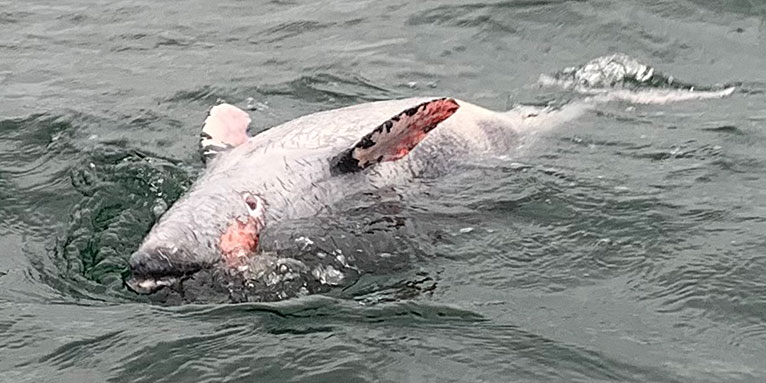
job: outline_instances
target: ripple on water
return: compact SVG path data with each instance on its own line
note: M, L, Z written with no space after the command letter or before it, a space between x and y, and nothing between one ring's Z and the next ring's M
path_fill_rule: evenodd
M95 282L101 287L96 290L108 289L119 293L124 291L122 277L127 268L127 260L156 219L154 212L158 199L169 205L182 195L191 183L194 171L166 160L146 156L141 153L122 150L107 149L93 153L71 171L71 183L81 195L80 200L72 209L71 221L57 242L54 257L61 274L74 280Z
M628 273L637 273L652 267L651 254L664 245L660 238L663 232L675 227L664 210L672 209L673 205L666 205L653 196L603 188L600 184L577 178L563 170L556 172L529 169L512 174L484 174L472 182L458 181L462 185L472 185L461 193L474 196L474 200L464 201L475 210L466 214L462 224L475 223L476 231L460 235L460 241L441 248L441 252L460 254L459 260L471 263L470 274L460 276L475 284L506 288L558 291L562 289L591 284ZM434 193L435 199L445 206L456 202L462 196L449 193Z
M48 230L57 220L57 215L66 210L65 202L61 198L71 193L67 180L68 164L76 155L76 150L72 147L70 137L78 116L37 114L18 118L0 120L0 164L0 218L6 224L0 227L0 233L46 235Z
M204 85L197 88L180 90L169 96L157 101L169 105L173 108L180 106L185 111L190 108L189 102L193 102L202 111L219 102L223 101L234 104L249 110L252 118L251 131L254 134L303 115L358 103L404 97L402 93L385 85L379 84L356 73L336 72L329 68L315 68L312 74L298 76L285 80L255 86L249 85L230 87ZM205 113L201 112L199 122L203 119Z
M698 335L713 333L742 348L755 350L762 341L764 304L763 296L765 266L759 251L765 244L758 234L766 229L759 213L764 202L761 161L747 148L763 145L764 137L760 130L747 126L732 133L732 129L692 130L698 126L697 116L686 114L676 127L657 136L657 126L642 124L629 133L622 132L621 145L617 139L606 145L585 140L590 155L611 152L610 168L624 172L629 187L614 197L618 199L644 199L645 202L625 211L625 237L635 237L635 244L643 248L641 264L618 269L616 276L624 275L631 293L624 296L675 320L676 326L693 328ZM581 211L580 218L587 222L590 215L603 214L614 217L619 213L605 206ZM616 242L617 247L609 250L609 255L628 260L623 243ZM604 237L614 239L620 227L606 225ZM600 179L609 183L616 183L615 172L598 169L599 173L613 174ZM595 187L586 194L593 198L608 192ZM672 125L675 116L664 116L663 120ZM743 331L754 334L752 339L740 336ZM644 231L653 225L654 231Z
M340 377L345 379L368 381L376 375L366 345L372 334L358 333L357 326L374 332L379 328L396 328L400 326L426 329L454 325L458 326L480 323L485 319L475 313L447 306L410 303L381 304L374 307L359 306L351 301L314 296L276 303L217 306L187 306L166 310L165 316L199 329L204 322L206 331L180 331L158 343L139 341L141 346L128 347L130 351L116 364L112 371L114 380L149 381L170 381L194 377L194 381L218 381L223 378L279 380ZM366 339L356 339L357 333Z
M335 23L306 20L302 20L298 21L285 22L268 28L259 32L257 39L250 41L255 44L269 44L277 42L307 33L312 33L319 30L329 28L335 25Z
M378 84L359 75L344 75L320 72L310 75L305 75L286 83L265 87L261 91L267 95L281 95L300 99L304 102L335 106L348 105L356 103L396 98L397 94L383 85Z

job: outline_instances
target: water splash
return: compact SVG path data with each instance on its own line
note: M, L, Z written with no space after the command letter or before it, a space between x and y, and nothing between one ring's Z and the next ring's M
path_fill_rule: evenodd
M71 170L71 181L74 188L82 195L82 199L72 209L69 225L58 239L55 247L54 258L59 273L65 279L84 282L83 286L119 293L123 292L123 274L127 269L127 259L157 218L157 212L165 205L171 204L190 186L195 171L167 160L150 157L142 153L105 147Z
M609 55L598 57L583 65L567 67L551 75L542 74L538 83L544 86L557 86L584 92L588 90L603 89L625 89L636 90L641 88L670 89L693 91L710 91L721 90L731 88L727 86L720 87L712 86L697 86L679 81L672 76L664 74L653 67L623 53L616 53Z

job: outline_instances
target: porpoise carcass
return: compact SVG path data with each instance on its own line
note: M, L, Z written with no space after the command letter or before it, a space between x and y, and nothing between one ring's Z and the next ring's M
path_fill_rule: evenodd
M246 112L225 102L211 108L202 128L200 147L206 162L206 170L184 196L174 203L152 228L130 259L130 277L125 281L128 287L137 293L151 293L161 288L177 286L194 274L210 268L221 268L244 275L259 256L259 238L265 227L281 221L311 216L331 206L353 190L370 185L381 186L401 184L418 177L448 171L450 164L470 156L510 154L534 133L546 130L572 120L598 103L616 100L641 103L661 103L680 100L721 97L730 94L732 89L716 91L694 91L687 89L613 89L614 83L630 78L637 82L657 80L658 75L623 54L597 59L585 66L560 72L559 77L545 79L581 89L594 82L611 86L603 91L587 91L583 99L558 108L521 106L499 113L455 98L413 98L366 103L304 116L275 127L253 137L246 135L251 118Z

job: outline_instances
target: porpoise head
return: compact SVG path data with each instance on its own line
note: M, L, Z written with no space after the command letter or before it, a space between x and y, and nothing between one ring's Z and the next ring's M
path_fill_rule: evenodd
M138 293L148 294L167 286L171 286L201 270L221 265L234 269L245 267L246 260L256 253L260 233L266 222L266 203L259 195L245 191L219 191L215 194L192 192L174 204L153 227L140 246L131 256L129 262L131 276L126 281L126 285L132 290Z

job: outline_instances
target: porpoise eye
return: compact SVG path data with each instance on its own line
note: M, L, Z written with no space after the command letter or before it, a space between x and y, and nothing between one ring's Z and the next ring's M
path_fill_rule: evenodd
M252 210L256 210L258 206L258 202L251 194L247 193L243 195L245 202L251 211Z
M247 192L243 192L241 195L249 209L251 216L263 216L265 207L262 200L258 197L251 194Z

